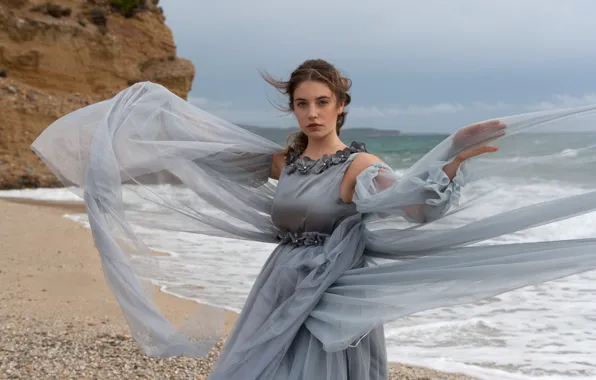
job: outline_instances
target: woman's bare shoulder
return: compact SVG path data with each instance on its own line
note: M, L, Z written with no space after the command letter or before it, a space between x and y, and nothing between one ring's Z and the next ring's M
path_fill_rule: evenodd
M278 180L285 164L286 155L285 152L280 152L272 155L272 162L270 170L270 174L269 176L270 178Z
M383 161L378 157L373 154L365 152L357 154L347 171L346 174L347 175L353 176L354 179L364 170L370 166L375 163L382 163Z
M358 175L373 164L383 162L380 158L372 154L363 152L358 154L354 159L345 173L340 188L340 195L345 203L350 203L354 194L354 190Z

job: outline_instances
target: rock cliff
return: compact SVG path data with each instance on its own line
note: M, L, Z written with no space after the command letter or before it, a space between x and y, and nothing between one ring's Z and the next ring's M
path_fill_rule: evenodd
M50 1L0 0L0 189L60 186L58 181L28 147L42 130L58 118L83 106L111 97L121 90L138 81L150 81L162 84L185 99L191 88L195 70L191 62L177 57L172 32L165 24L165 18L157 0L54 0Z

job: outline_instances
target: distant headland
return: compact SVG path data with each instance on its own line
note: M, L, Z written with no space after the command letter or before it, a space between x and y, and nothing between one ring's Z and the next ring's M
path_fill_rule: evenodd
M363 137L361 136L372 137L393 137L402 135L401 131L393 129L378 129L366 127L346 127L341 130L342 137L356 136ZM287 136L297 131L297 128L277 127L262 127L253 125L239 124L238 125L250 131L259 135L272 136Z

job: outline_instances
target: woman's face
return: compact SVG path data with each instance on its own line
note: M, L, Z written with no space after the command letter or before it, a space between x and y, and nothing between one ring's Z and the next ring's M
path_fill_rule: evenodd
M338 105L335 95L327 85L318 81L305 81L298 85L294 92L293 109L301 131L305 133L309 138L321 138L326 136L331 133L336 133L337 116L343 112L343 105Z

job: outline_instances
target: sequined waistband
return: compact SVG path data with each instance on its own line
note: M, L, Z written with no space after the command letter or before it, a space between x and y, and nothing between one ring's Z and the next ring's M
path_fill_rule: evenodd
M317 232L296 232L282 231L278 233L278 238L281 244L291 244L299 246L304 245L308 246L317 245L322 245L325 241L330 235L324 234Z

